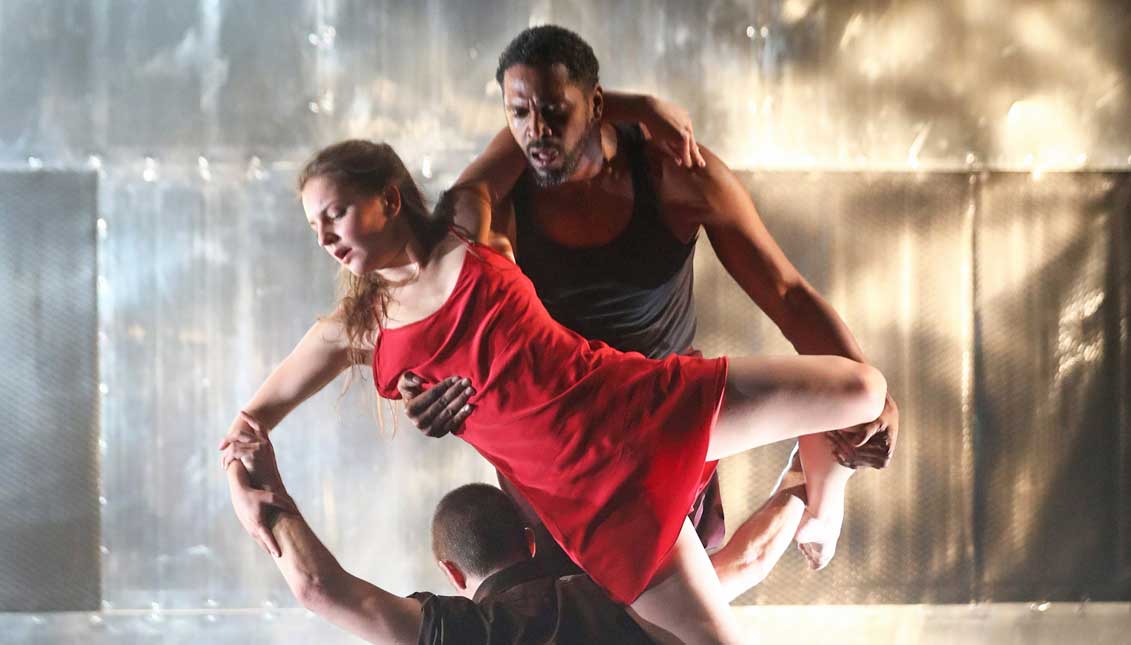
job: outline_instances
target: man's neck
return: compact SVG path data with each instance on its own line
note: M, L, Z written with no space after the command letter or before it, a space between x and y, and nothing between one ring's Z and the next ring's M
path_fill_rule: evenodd
M618 145L615 127L611 123L599 122L584 144L585 148L577 167L574 172L565 183L590 181L597 177L606 169L607 165L617 153Z
M468 583L464 594L468 599L473 599L485 581L503 571L512 567L529 561L529 559L516 559L496 568L489 573L480 578L468 578Z

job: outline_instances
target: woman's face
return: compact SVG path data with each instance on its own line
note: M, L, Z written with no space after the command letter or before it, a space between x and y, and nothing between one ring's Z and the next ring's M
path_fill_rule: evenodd
M395 188L388 189L381 195L367 196L349 188L340 186L326 177L320 176L308 180L302 190L301 199L308 223L319 245L354 275L360 276L377 269L389 266L403 253L407 242L406 233L397 216L400 209L400 195Z

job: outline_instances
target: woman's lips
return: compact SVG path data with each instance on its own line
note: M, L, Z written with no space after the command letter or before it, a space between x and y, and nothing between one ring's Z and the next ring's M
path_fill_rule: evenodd
M335 258L341 263L345 263L346 259L353 251L347 248L342 248L344 249L340 249L334 253Z

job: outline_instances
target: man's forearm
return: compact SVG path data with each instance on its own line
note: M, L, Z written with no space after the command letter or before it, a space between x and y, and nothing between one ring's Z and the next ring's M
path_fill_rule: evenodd
M334 589L341 587L344 579L348 575L333 556L312 531L302 516L278 512L270 523L272 533L278 542L282 556L273 560L296 598L304 606L318 613L317 607L334 596Z
M418 601L393 595L345 571L333 555L318 538L302 516L297 513L275 512L269 523L271 532L278 544L281 556L272 559L286 581L293 595L306 608L339 627L371 642L415 643L420 627L420 605ZM230 483L241 486L249 484L248 476L242 464L238 460L229 466ZM272 488L274 492L286 495L278 481Z
M785 315L778 325L783 334L799 354L818 355L838 355L860 362L868 362L851 332L832 306L807 283L787 291L783 298L785 311Z
M300 514L286 514L271 508L267 523L280 548L281 556L273 559L297 599L305 605L305 599L315 594L317 589L333 584L335 580L346 574L333 556L318 539ZM255 486L263 487L263 482L256 481L239 459L228 465L227 472L230 488L237 497ZM280 482L273 482L267 488L276 494L287 495ZM274 465L269 463L262 466L269 469Z
M736 530L730 541L720 550L711 555L711 561L729 602L761 582L769 573L780 559L792 541L803 515L805 504L803 500L804 486L798 488L781 490L774 495Z
M279 543L282 554L275 562L296 597L304 607L341 628L373 643L416 643L422 620L419 601L394 595L345 571L300 515L278 512L271 530Z

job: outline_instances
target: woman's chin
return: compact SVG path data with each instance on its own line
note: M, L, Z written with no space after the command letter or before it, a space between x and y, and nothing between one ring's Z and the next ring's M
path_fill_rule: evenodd
M366 272L363 263L359 262L355 259L351 259L350 261L342 264L342 268L344 269L356 277L363 277Z

